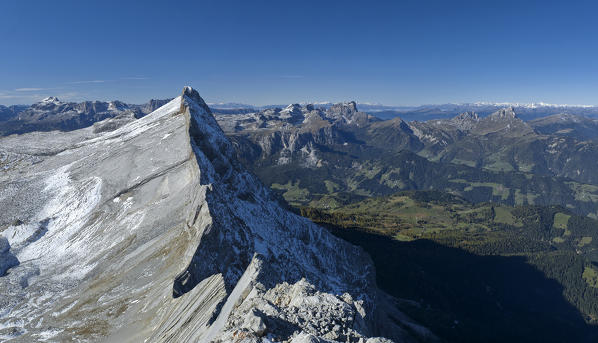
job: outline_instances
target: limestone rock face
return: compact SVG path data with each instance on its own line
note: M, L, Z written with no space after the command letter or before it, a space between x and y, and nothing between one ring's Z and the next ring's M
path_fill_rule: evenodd
M0 275L0 340L17 342L50 341L164 342L259 341L266 339L282 341L331 341L356 342L369 337L399 332L401 339L409 340L409 336L388 314L380 315L380 294L375 285L375 271L368 257L362 250L339 239L307 220L282 209L263 185L236 161L234 149L196 90L186 87L181 95L143 118L122 123L107 131L92 127L68 132L37 132L0 139L1 170L0 185L0 261L13 257Z
M310 104L306 105L292 104L283 109L277 108L271 108L251 114L217 115L216 117L223 130L230 136L238 150L240 159L244 161L257 161L256 165L263 163L267 164L274 160L277 165L297 164L303 167L318 168L323 165L322 155L327 152L321 150L321 146L340 145L346 145L356 142L351 130L359 130L371 123L379 121L366 113L358 111L355 102L333 104L327 109Z
M356 102L352 101L351 102L343 103L336 104L330 107L326 112L326 117L338 122L345 124L351 124L357 126L363 126L369 123L369 116L364 112L358 112Z

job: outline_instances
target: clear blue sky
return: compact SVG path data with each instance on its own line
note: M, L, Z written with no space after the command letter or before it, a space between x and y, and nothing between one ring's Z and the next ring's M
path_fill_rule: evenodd
M0 104L30 103L43 96L55 95L66 100L115 99L140 103L150 99L176 96L184 85L194 86L208 102L232 101L254 104L353 100L394 105L457 102L496 101L598 104L598 2L502 1L227 1L43 1L1 0L0 5Z

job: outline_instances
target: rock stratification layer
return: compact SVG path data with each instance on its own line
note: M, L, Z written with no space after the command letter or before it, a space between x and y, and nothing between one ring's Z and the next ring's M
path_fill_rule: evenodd
M67 341L170 342L272 340L305 342L316 340L354 341L378 335L411 341L414 331L418 337L432 337L430 333L392 310L381 310L381 295L375 286L373 265L362 250L339 239L305 219L283 210L254 176L243 169L234 158L234 150L197 92L187 86L181 95L143 118L119 124L109 131L96 130L92 127L64 133L38 132L3 138L0 142L0 208L0 326L0 339L18 341Z

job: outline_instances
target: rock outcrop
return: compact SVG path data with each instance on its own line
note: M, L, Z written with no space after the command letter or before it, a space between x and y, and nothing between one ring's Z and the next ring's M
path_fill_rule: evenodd
M371 119L366 112L359 112L357 109L357 104L353 101L349 102L336 104L331 106L325 113L326 118L328 118L336 122L358 126L363 126L369 123Z
M378 335L409 342L414 336L433 339L430 333L382 306L389 302L376 287L374 269L369 258L362 250L339 239L307 220L282 209L260 182L237 162L233 148L197 91L186 86L181 95L143 118L117 124L110 130L97 130L92 127L63 133L37 132L0 139L0 151L6 157L0 177L0 257L13 256L0 281L0 339L13 342L51 341L186 342L256 342L264 339L295 342L330 341L357 342Z

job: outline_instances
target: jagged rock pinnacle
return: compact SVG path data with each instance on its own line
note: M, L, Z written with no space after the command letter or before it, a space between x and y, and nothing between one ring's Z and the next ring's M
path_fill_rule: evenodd
M504 108L496 112L499 118L516 118L516 115L513 107L511 105L510 107Z

